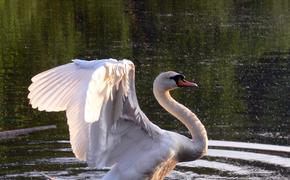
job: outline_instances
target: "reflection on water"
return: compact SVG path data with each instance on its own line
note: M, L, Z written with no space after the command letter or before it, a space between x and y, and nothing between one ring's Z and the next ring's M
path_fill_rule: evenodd
M191 162L179 163L174 170L166 179L189 179L193 178L198 179L230 179L234 177L244 179L253 179L262 178L285 179L289 176L290 160L290 147L286 146L268 145L262 144L234 142L230 141L210 141L208 156L200 160ZM30 178L43 179L47 178L66 179L99 179L110 169L93 169L86 167L85 163L79 161L73 157L71 150L70 145L68 140L56 139L52 140L50 137L45 135L40 132L27 137L23 137L18 140L14 140L12 145L11 141L3 142L3 147L11 152L2 152L12 157L5 159L1 165L0 178L6 179L23 178ZM50 130L49 135L57 133L56 130Z
M277 146L212 142L209 157L199 161L179 165L169 178L175 179L181 177L211 178L230 177L262 177L275 176L283 178L289 174L289 152L286 147L290 144L290 118L289 95L290 87L290 10L288 1L187 1L182 2L168 1L124 1L112 0L108 1L96 0L65 1L3 0L0 5L0 130L51 124L57 124L58 130L13 140L1 141L0 156L1 167L0 175L13 178L19 175L40 178L45 175L65 178L73 177L91 177L102 176L105 172L86 169L86 165L74 160L68 143L61 141L69 137L64 113L48 113L32 110L27 101L27 88L33 75L55 66L66 63L75 58L98 59L110 57L132 59L136 66L136 80L138 98L141 106L151 120L163 128L173 130L187 135L185 128L158 105L151 92L153 79L159 72L169 70L181 71L189 78L195 78L200 87L198 91L177 90L173 95L177 99L196 112L207 128L210 139L281 145Z

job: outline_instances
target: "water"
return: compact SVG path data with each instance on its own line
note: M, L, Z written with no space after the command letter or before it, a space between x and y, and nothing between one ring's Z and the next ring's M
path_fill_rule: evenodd
M246 179L285 179L289 178L290 168L290 146L265 145L254 143L242 143L227 141L209 141L210 148L207 157L200 160L178 164L175 170L165 179L231 179L235 178ZM109 169L91 169L86 167L85 163L79 161L74 158L71 151L69 141L65 140L56 140L62 138L55 138L54 134L58 134L60 130L52 130L45 133L36 133L24 138L6 141L2 143L5 148L0 153L10 157L5 159L5 163L1 163L1 168L2 178L7 179L12 179L16 178L23 179L27 178L44 179L48 177L60 179L97 179L103 176Z
M209 156L194 162L179 164L167 179L219 179L265 179L289 179L290 110L289 106L290 76L290 4L286 1L185 1L181 2L169 1L148 1L144 2L134 1L64 1L2 0L0 6L0 129L3 130L51 124L56 124L58 128L0 142L0 179L44 179L48 176L66 179L99 178L108 170L87 169L85 164L74 159L68 140L68 132L64 113L48 113L32 110L26 98L31 77L40 72L61 64L67 63L73 58L98 59L111 57L132 59L136 66L136 83L139 102L142 109L153 122L164 128L188 135L186 129L159 106L152 95L152 82L158 73L168 70L182 71L189 79L194 78L200 87L198 91L178 90L172 95L195 112L205 125L210 140L220 140L210 142ZM234 142L247 142L245 144Z

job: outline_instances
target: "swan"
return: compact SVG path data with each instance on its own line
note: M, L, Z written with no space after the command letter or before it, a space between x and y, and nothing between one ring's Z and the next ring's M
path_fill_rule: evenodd
M161 106L185 125L192 135L191 139L177 133L164 130L152 123L142 111L138 104L135 88L135 65L129 60L123 60L107 59L90 61L75 59L73 62L50 69L37 75L32 78L32 83L29 87L29 91L28 97L33 108L37 108L41 111L66 111L67 121L69 128L70 141L74 155L80 160L87 162L88 166L96 168L113 167L104 175L103 180L129 180L150 179L159 180L164 178L175 166L178 162L191 161L202 157L207 153L208 143L206 129L196 115L187 108L173 99L170 94L170 91L179 87L197 87L196 83L185 80L184 75L172 71L164 72L158 75L154 81L153 86L153 93L158 102Z

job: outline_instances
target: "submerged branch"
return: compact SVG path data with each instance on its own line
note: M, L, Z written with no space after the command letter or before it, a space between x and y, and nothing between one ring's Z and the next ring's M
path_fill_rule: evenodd
M55 129L56 127L56 125L49 125L45 126L41 126L30 128L19 129L15 130L11 130L0 132L0 140L5 139L13 138L20 135L24 135L34 132L45 130L51 129Z

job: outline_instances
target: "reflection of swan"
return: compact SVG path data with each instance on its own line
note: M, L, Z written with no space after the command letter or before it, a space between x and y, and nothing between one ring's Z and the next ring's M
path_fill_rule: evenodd
M154 94L160 105L177 118L188 128L192 136L192 140L176 133L163 130L151 122L141 110L138 104L135 89L135 72L134 65L131 61L125 60L119 61L112 59L107 60L91 61L76 60L72 63L60 66L41 73L32 78L32 83L29 88L30 92L28 96L33 107L40 110L53 111L66 111L70 134L70 140L74 154L81 160L85 160L90 166L99 168L114 165L112 169L105 175L104 179L162 179L168 172L174 168L177 162L188 161L194 160L203 156L207 151L207 135L204 127L195 114L185 107L177 102L170 96L169 91L178 87L193 87L197 84L185 80L183 75L172 71L162 73L154 80L153 90Z

